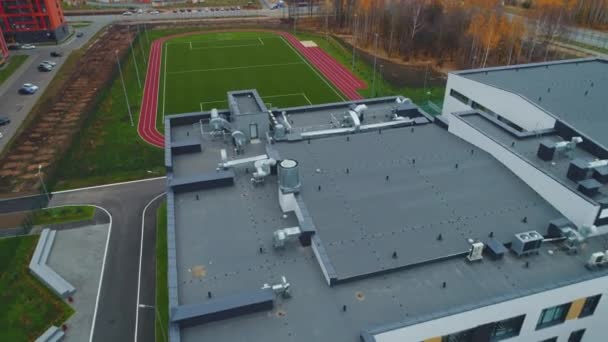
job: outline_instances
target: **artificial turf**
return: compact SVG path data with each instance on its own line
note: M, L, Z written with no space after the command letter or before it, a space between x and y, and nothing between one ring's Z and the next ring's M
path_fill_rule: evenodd
M160 89L159 116L219 108L227 108L226 91L256 88L264 101L272 106L285 107L343 101L343 96L300 56L283 37L270 32L223 32L181 37L168 40L164 47Z

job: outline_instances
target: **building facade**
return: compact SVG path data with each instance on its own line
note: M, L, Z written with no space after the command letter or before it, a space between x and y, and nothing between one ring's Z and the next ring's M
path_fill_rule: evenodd
M62 10L60 0L3 0L0 4L0 28L3 30L6 41L10 43L54 42L63 41L69 34L69 29Z
M9 52L5 41L3 35L1 27L0 29L0 65L1 65L7 60Z

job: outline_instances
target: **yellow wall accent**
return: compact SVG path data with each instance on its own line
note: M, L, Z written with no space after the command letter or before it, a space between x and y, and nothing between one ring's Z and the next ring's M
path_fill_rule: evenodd
M423 342L440 342L442 341L442 337L435 337L427 339Z
M566 317L566 320L570 320L578 318L581 312L583 307L586 300L586 298L581 298L572 302L571 306Z

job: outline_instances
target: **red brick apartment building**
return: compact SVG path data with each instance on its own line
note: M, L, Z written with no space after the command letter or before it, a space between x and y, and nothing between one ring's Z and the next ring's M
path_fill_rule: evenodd
M8 57L8 49L2 33L2 29L0 27L0 65L4 64L4 63Z
M65 20L61 6L61 0L0 0L0 28L4 33L4 37L8 43L55 42L61 41L67 37L69 33L68 25Z

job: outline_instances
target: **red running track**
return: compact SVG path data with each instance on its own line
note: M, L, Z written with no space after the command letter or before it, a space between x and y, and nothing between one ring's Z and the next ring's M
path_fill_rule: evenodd
M164 136L157 130L156 126L160 80L161 63L162 53L162 46L166 40L178 36L178 35L159 38L153 42L150 51L148 67L142 100L140 117L138 125L138 133L143 140L154 146L160 147L164 147ZM300 43L299 39L288 33L283 32L278 34L283 37L302 55L328 80L349 100L355 100L362 99L357 90L367 88L366 83L359 79L319 47L306 47ZM189 34L182 34L181 36Z

